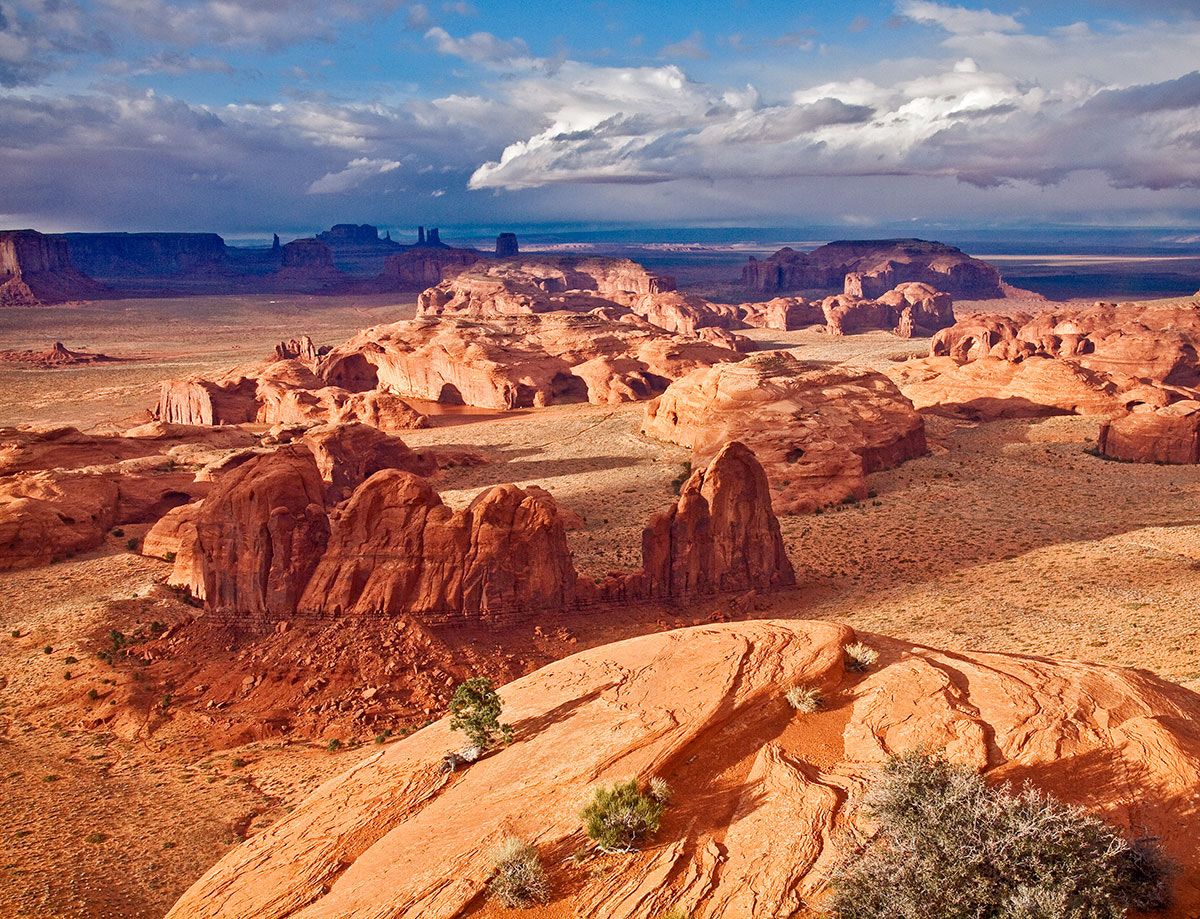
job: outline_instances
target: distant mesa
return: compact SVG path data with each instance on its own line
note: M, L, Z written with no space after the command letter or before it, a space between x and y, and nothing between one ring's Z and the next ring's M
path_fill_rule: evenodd
M508 258L516 256L520 253L516 234L509 232L498 234L495 247L495 254L496 258Z
M105 287L81 272L73 261L68 245L61 237L48 236L35 230L0 231L0 307L19 306L35 306L72 300L97 298L109 293Z
M296 239L282 246L282 265L273 277L294 280L309 280L334 282L348 279L347 275L337 268L334 263L332 246L320 239Z
M336 224L328 230L316 234L316 239L331 246L384 246L392 248L397 245L390 240L390 236L386 239L380 239L377 227L372 225Z
M999 273L993 266L967 255L957 248L940 243L914 239L836 241L805 254L786 247L761 261L752 256L742 272L743 285L753 290L771 293L787 291L840 289L845 294L861 298L878 297L902 283L917 282L928 284L959 299L997 299L1005 296Z

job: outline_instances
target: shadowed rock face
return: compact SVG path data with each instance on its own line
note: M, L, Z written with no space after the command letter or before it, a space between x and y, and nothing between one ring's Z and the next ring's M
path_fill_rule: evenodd
M29 306L102 296L108 289L82 273L72 261L67 245L62 238L44 235L34 230L0 231L0 306Z
M1176 880L1177 916L1191 915L1200 900L1200 815L1193 796L1200 781L1200 697L1164 681L1132 670L982 652L952 654L873 636L862 636L881 653L879 664L862 679L844 673L842 647L857 638L849 628L828 622L758 621L658 633L581 652L504 686L504 718L515 726L515 741L454 775L438 775L434 765L461 742L443 720L374 754L324 785L279 822L226 855L174 905L169 919L284 919L448 919L462 915L482 892L492 870L488 853L512 833L535 841L554 881L554 897L563 914L608 919L654 919L675 908L699 919L767 919L819 905L828 871L843 854L851 819L846 805L876 773L888 751L944 748L950 758L1019 784L1027 779L1077 805L1095 810L1128 833L1158 835L1182 869ZM658 832L639 852L609 861L599 878L559 869L581 840L578 809L596 783L661 775L676 791ZM799 717L781 697L794 684L820 687L827 701L825 711Z
M273 454L253 458L221 477L206 500L199 504L179 530L179 547L171 582L185 586L211 608L249 613L288 613L293 611L328 541L329 529L325 508L325 485L312 454L304 448L285 447Z
M767 292L813 289L841 289L845 294L862 298L878 297L902 283L918 282L930 285L957 298L988 299L1004 297L999 272L987 263L970 257L957 248L939 243L913 239L836 241L808 253L800 253L790 248L783 248L762 262L752 257L743 270L742 282L751 289Z
M867 473L894 466L926 452L924 421L893 383L880 373L843 368L813 368L784 351L754 354L740 363L703 369L681 378L648 405L641 431L655 438L692 448L701 463L727 442L735 439L750 447L770 478L775 512L804 512L848 498L867 498Z

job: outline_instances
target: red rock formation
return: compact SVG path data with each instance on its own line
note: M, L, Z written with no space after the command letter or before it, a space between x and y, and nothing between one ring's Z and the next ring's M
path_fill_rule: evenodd
M845 294L861 298L876 298L904 282L922 282L961 299L988 299L1004 297L999 274L994 267L964 254L959 249L939 243L912 239L833 242L806 254L785 247L762 262L752 257L743 271L743 283L752 289L770 292L793 290L841 289Z
M1116 416L1141 405L1160 406L1200 397L1200 304L1177 305L1097 303L1089 308L1047 312L1034 317L974 315L937 334L931 344L931 358L898 366L894 370L907 394L920 406L938 407L983 418L1068 412Z
M324 503L326 488L312 454L304 448L284 447L272 454L256 457L221 477L188 524L182 525L171 583L187 588L210 608L248 614L284 614L293 612L328 539L329 529Z
M574 602L576 576L555 502L511 485L494 486L478 495L468 508L451 512L426 480L398 470L386 470L365 481L335 520L329 546L301 601L300 609L324 613L412 613L426 623L493 621L498 618L520 618L537 611L569 608Z
M386 469L399 469L421 476L431 475L439 468L433 454L414 452L398 437L388 435L373 427L361 423L320 425L309 429L297 440L312 452L322 479L329 484L328 503L332 505L346 498L360 484L377 472Z
M51 347L43 351L23 350L0 350L0 362L26 363L48 368L54 367L113 362L123 360L97 353L71 351L60 342L55 342Z
M737 308L743 322L754 327L790 331L817 324L825 324L827 320L820 303L814 303L803 298L788 297L774 299L764 302L741 303Z
M662 396L648 404L641 430L650 436L694 449L698 462L706 462L726 441L737 440L751 448L765 469L773 491L775 512L804 512L851 497L867 498L866 475L926 453L923 419L891 381L881 374L845 368L812 368L785 351L751 355L742 362L698 370L672 384Z
M314 369L320 354L328 352L329 348L319 349L308 335L301 335L300 338L278 343L274 353L276 361L287 360L298 360L310 369Z
M814 324L825 324L830 334L841 335L876 330L888 330L903 338L931 335L937 330L953 325L955 320L951 297L926 284L913 282L901 284L875 299L866 299L856 294L840 294L814 303L802 298L776 298L764 303L744 303L734 309L746 325L790 331Z
M102 543L106 533L116 523L119 495L118 484L108 477L98 475L35 472L17 474L0 479L0 570L34 567L46 564L55 559L94 548Z
M257 414L255 396L256 384L254 380L235 372L215 381L195 377L174 381L165 381L161 384L159 402L155 415L156 420L167 424L200 425L240 424L254 421Z
M69 300L101 297L110 292L105 287L82 273L73 264L66 244L62 239L44 235L34 230L0 231L0 306L32 306Z
M633 316L619 322L592 315L561 315L557 313L493 319L429 318L369 328L325 357L319 373L328 385L359 391L382 389L422 399L504 410L570 402L615 403L645 399L663 391L669 382L697 367L742 358L737 352L707 342L683 340Z
M421 290L438 284L457 275L463 270L479 261L483 256L473 249L415 247L404 252L386 257L383 270L372 284L381 291Z
M766 589L794 584L796 576L786 555L777 519L771 509L771 496L767 478L755 456L744 444L727 443L705 468L697 469L682 487L677 504L652 518L643 534L643 581L637 593L644 597L681 599L728 590Z
M1190 464L1200 463L1200 401L1188 400L1175 403L1157 410L1136 411L1117 419L1109 421L1101 426L1097 443L1098 452L1105 457L1127 461L1149 463Z
M945 749L950 760L983 769L996 781L1030 782L1094 812L1132 836L1154 835L1177 862L1175 917L1194 915L1200 904L1200 817L1193 797L1200 784L1200 697L1143 671L986 652L943 652L877 636L860 636L881 652L880 664L859 681L845 679L842 648L859 637L842 624L789 621L741 622L656 633L580 652L504 686L505 718L517 726L515 741L453 776L438 776L431 765L462 742L444 719L355 763L270 827L227 854L178 900L167 919L333 919L453 919L477 908L493 870L489 853L508 835L535 840L544 859L580 845L579 807L598 783L659 775L677 790L659 833L643 851L607 861L603 876L556 874L555 914L604 919L655 919L674 909L700 919L767 919L820 910L830 870L855 842L847 803L859 798L889 752ZM798 717L782 698L791 685L820 687L833 713Z
M519 255L519 247L517 238L515 234L510 232L503 232L498 235L496 242L494 254L496 258L511 258Z
M276 277L297 280L335 280L344 279L345 275L334 265L332 248L326 243L316 238L303 238L291 241L282 247L282 265L276 273Z

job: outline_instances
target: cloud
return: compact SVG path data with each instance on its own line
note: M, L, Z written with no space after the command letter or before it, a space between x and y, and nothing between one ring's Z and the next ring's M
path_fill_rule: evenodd
M678 57L696 60L703 60L709 58L710 54L703 46L703 35L697 30L692 32L689 37L678 42L666 45L659 52L659 57Z
M328 173L310 184L306 190L307 194L340 194L358 186L378 175L382 175L399 169L401 165L398 161L362 157L351 160L341 171Z
M427 6L422 3L414 3L408 9L406 13L405 24L406 28L413 31L420 31L425 29L430 25L431 19L430 12Z
M494 64L502 64L521 59L531 59L529 48L523 40L516 38L510 41L504 41L487 32L476 32L465 38L456 38L440 27L434 27L425 33L426 40L433 42L438 52L446 55L458 57L475 63Z
M896 13L918 23L935 25L954 34L1008 33L1024 31L1024 26L1012 16L996 14L988 10L973 10L958 6L948 6L926 0L901 0L896 7Z

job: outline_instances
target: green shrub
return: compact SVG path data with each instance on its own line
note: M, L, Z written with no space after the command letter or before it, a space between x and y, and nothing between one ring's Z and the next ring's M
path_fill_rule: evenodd
M499 723L499 717L503 703L489 678L475 677L458 685L449 705L451 730L460 730L465 733L470 743L481 751L488 749L499 734L505 742L512 742L512 729L510 725Z
M335 752L341 749L343 745L342 741L336 738L333 738L328 741L327 748L329 752Z
M133 551L137 549L139 540L135 537L127 540L126 546L128 550Z
M806 687L794 685L787 690L785 695L788 702L792 708L804 713L812 713L816 711L822 706L824 701L820 690L815 687Z
M87 695L88 699L94 701L98 699L98 693L96 689L92 688L87 691Z
M612 787L599 786L594 789L591 800L580 812L587 834L603 852L632 852L637 840L658 830L663 811L670 794L669 788L663 782L661 787L666 793L666 797L656 796L654 786L645 795L640 791L637 780L632 778L624 782L617 781Z
M876 663L879 655L876 650L861 642L855 642L844 647L845 663L845 669L852 671L864 671Z
M523 908L535 903L544 903L549 899L550 887L536 847L518 837L508 837L491 855L493 872L487 886L489 894L503 905L510 908Z
M877 919L881 917L918 917L938 919L1121 919L1129 909L1144 910L1166 906L1170 869L1156 847L1146 841L1132 845L1101 821L1030 787L1015 795L1007 786L991 788L971 769L919 751L891 757L865 801L866 812L878 825L873 838L833 872L830 912L839 919Z

